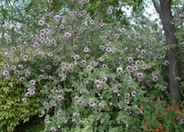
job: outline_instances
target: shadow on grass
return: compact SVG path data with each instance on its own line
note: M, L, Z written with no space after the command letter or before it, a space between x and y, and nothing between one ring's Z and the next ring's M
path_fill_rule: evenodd
M44 123L43 118L39 118L38 116L33 116L28 122L24 123L22 123L16 127L14 132L42 132L44 129Z

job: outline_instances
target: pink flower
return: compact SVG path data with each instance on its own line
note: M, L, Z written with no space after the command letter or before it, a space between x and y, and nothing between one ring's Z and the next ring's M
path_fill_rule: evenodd
M120 67L116 69L117 74L118 73L122 73L123 69Z
M132 70L132 66L127 66L127 70Z
M66 32L64 36L67 38L71 37L73 35L69 32Z
M114 37L118 39L120 35L119 34L115 34L115 36Z
M48 55L50 57L54 56L53 55L52 52L49 52Z
M27 71L26 70L25 75L26 77L30 76L31 72Z
M92 69L92 68L89 64L87 67L87 70L91 71Z
M96 85L100 85L100 80L96 80L95 83Z
M137 95L137 92L136 91L132 91L131 95L133 96L133 97Z
M51 66L50 65L46 65L46 69L50 70L51 68Z
M90 41L86 41L85 44L87 45L91 45L91 42Z
M100 48L104 51L105 50L105 46L103 45L101 45Z
M134 36L137 37L140 35L137 33L135 33Z
M88 52L89 50L88 46L87 48L86 46L84 49L84 52Z
M65 28L63 24L62 23L59 27L62 29L64 29Z
M11 37L10 39L9 37L7 40L7 43L11 43L12 41Z
M11 66L11 69L14 70L16 69L16 66L12 65L14 66Z
M112 91L115 93L119 92L119 89L117 88L112 88Z
M120 32L125 32L125 30L126 29L122 28L121 27Z
M4 76L8 76L9 75L9 71L7 70L6 69L3 73Z
M144 70L148 69L147 68L147 65L143 65L142 68Z
M38 25L43 26L44 24L44 20L42 18L40 21L39 19Z
M6 64L4 66L5 69L9 68L9 66L10 65Z
M111 10L113 9L113 6L109 6L108 9Z
M112 10L108 9L107 12L107 14L112 14Z
M184 124L184 119L182 119L180 120L181 124Z
M124 98L129 98L130 97L130 93L126 93Z
M107 47L106 50L107 52L111 53L112 52L112 48L111 47Z
M73 45L73 49L76 50L78 49L78 46L77 45Z
M95 102L90 102L89 105L93 107L97 105L96 104Z
M50 122L49 119L45 119L44 122L47 124Z
M59 21L61 17L60 15L55 15L54 18L56 21Z
M94 20L90 20L90 24L94 24Z
M14 74L19 75L20 73L20 71L18 70L16 70L15 69Z
M126 99L123 101L127 104L130 104L130 101L127 99Z
M109 42L109 46L112 47L113 46L113 42Z
M138 60L134 63L137 65L141 64L140 63L140 61Z
M128 60L129 62L133 62L133 58L131 57L129 57Z
M78 60L80 58L79 55L75 55L73 58L75 59L73 60Z
M52 0L47 0L48 3L52 3L54 1Z
M132 71L134 72L138 71L136 70L138 69L136 65L133 65L132 67Z
M107 38L107 36L102 36L102 40L106 40Z
M130 111L131 109L131 107L125 107L126 112L127 111Z
M164 65L167 66L170 64L169 61L165 61Z
M140 80L141 79L143 78L143 73L138 73L137 76Z
M24 77L20 77L19 79L20 81L24 81L26 79Z
M16 50L16 47L12 47L11 50L14 51Z
M141 50L141 54L144 55L146 54L146 50Z
M64 98L60 95L59 94L57 98L59 101L63 99Z
M159 77L155 76L151 78L153 79L152 80L155 82L159 79L157 78Z
M61 115L62 113L61 109L60 111L59 109L57 112L57 115Z
M26 98L22 98L23 103L24 102L27 102L27 99Z
M107 65L106 64L102 64L102 68L107 68Z
M33 80L31 80L30 83L31 85L35 85L35 81Z

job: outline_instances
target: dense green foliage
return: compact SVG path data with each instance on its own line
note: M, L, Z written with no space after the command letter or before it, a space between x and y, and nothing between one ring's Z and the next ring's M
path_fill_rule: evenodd
M112 19L114 7L107 4L103 5L104 15L110 17L108 22L99 16L94 17L88 14L88 9L93 9L88 1L73 1L67 2L62 0L58 3L51 0L45 1L46 0L39 1L35 0L20 10L16 8L19 14L15 23L15 19L2 25L2 35L1 43L9 45L4 49L1 61L1 81L0 98L1 108L0 129L4 131L12 131L20 121L26 121L33 115L39 113L40 117L44 117L45 126L44 131L47 132L51 131L78 132L107 131L112 132L127 131L182 131L183 126L184 110L182 104L178 105L173 101L170 105L168 101L170 98L168 90L168 83L165 77L166 69L169 64L166 57L168 48L163 42L163 35L158 33L157 25L145 18L145 28L131 28L131 26L117 22ZM56 6L61 6L63 2L63 9ZM27 16L24 14L28 13L29 9L31 10ZM53 110L53 113L48 111Z

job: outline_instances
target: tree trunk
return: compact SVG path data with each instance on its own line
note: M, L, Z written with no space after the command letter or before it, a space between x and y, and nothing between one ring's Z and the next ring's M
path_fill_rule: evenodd
M171 95L171 99L176 101L179 102L181 101L181 96L179 86L179 81L178 79L180 70L179 65L178 59L177 58L178 52L177 48L178 42L175 36L176 29L175 28L174 24L172 24L173 16L172 17L171 6L171 0L160 0L160 2L159 6L156 7L156 4L154 3L156 9L159 14L160 17L163 25L163 28L165 33L166 41L166 45L171 48L170 49L168 52L168 60L170 64L169 65L169 90Z

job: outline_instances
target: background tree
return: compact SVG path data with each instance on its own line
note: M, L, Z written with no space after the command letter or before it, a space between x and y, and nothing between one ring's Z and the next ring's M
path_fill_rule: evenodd
M173 16L171 8L172 4L172 1L170 0L153 0L154 5L156 10L158 13L161 19L164 31L165 31L166 44L168 47L168 59L170 64L169 65L169 76L168 74L169 80L169 89L171 94L171 98L178 101L179 102L181 101L181 97L179 85L180 77L179 79L180 75L179 74L181 70L179 66L178 53L178 41L175 36L176 30L175 26L173 22Z

